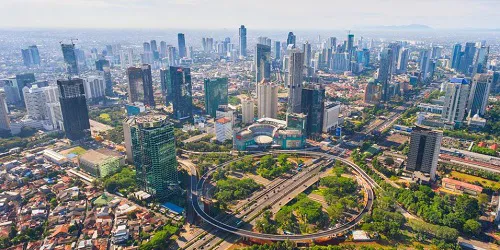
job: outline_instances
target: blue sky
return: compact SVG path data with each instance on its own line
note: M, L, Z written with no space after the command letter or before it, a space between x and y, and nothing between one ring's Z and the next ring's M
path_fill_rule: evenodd
M354 27L389 25L423 24L436 28L489 28L500 28L500 0L330 0L299 1L295 0L206 0L0 0L2 8L0 8L0 27L34 27L55 28L59 27L92 28L167 28L210 29L233 28L243 24L252 29L348 29Z

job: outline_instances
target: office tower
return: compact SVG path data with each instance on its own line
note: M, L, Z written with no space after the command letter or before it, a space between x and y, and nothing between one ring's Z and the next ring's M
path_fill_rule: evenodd
M146 54L146 52L151 52L151 47L150 43L146 42L144 42L143 45L143 50Z
M292 48L295 48L296 44L296 37L293 32L289 32L288 34L287 41L287 48L288 46L288 45L292 45Z
M302 90L301 113L307 114L306 131L307 135L317 134L322 132L323 124L323 117L325 98L325 89L319 84L306 84Z
M78 61L75 49L75 44L61 44L61 46L63 54L64 61L66 65L66 70L69 75L77 75L79 74Z
M266 45L258 44L256 46L255 64L256 68L256 84L261 82L263 79L270 80L271 72L271 47Z
M57 85L50 85L42 88L44 95L44 100L45 110L46 114L44 119L48 119L50 123L54 129L64 129L61 107L59 100L60 95Z
M459 64L459 72L460 72L467 75L471 75L473 72L473 68L474 60L476 53L476 48L475 43L471 42L467 42L465 46L465 48Z
M422 80L425 81L429 78L430 74L429 73L430 69L430 65L431 51L427 50L422 50L421 52L420 50L419 66Z
M253 123L254 119L254 101L249 98L244 98L241 103L242 107L242 123L244 124L248 124Z
M130 48L126 50L120 50L120 56L119 54L120 60L120 67L123 69L125 69L133 65L133 50L134 49Z
M330 68L333 72L343 72L348 70L349 68L349 57L348 53L333 53L332 56Z
M177 64L177 51L176 47L170 46L168 48L168 62L169 66L176 66Z
M167 57L167 43L164 41L160 41L160 46L159 55L161 59Z
M67 138L74 140L78 140L83 138L89 134L90 127L88 111L85 94L83 80L75 78L76 79L64 80L58 80L57 83L59 90L59 98L63 119L65 133Z
M336 48L336 41L337 41L336 37L330 37L328 40L327 46L329 47L327 48L333 48L334 51Z
M271 39L270 39L267 37L258 37L257 39L257 43L259 44L268 45L266 46L271 46Z
M106 86L105 79L103 74L98 74L100 75L90 75L83 78L84 87L85 91L85 95L86 99L89 103L93 102L95 103L101 101L105 99L105 94Z
M228 106L228 78L215 78L213 79L204 79L205 101L205 109L206 113L212 117L216 118L216 112L220 105Z
M128 121L130 129L131 149L134 163L136 170L136 177L137 183L140 189L162 200L170 196L178 187L178 177L173 124L167 121L166 116L156 115L135 116Z
M27 87L27 86L23 88L24 99L28 117L35 120L47 120L46 113L46 101L45 94L42 88L37 88L39 87L35 85L31 87Z
M110 64L108 60L102 59L100 59L96 61L96 70L100 71L103 75L105 80L105 92L107 96L113 96L113 90L111 74L110 69Z
M257 104L258 112L257 116L258 119L266 117L269 118L277 118L278 108L278 85L270 82L264 78L257 86Z
M378 81L381 83L382 87L382 95L381 97L382 101L388 102L390 100L391 96L389 92L389 83L391 79L392 76L391 71L392 73L393 61L393 53L392 49L388 48L385 48L380 54L380 63L378 75Z
M31 87L33 83L37 82L36 81L35 76L33 73L26 73L22 74L17 74L15 78L16 78L17 89L19 93L19 97L21 102L24 104L24 100L23 91L24 87Z
M281 60L281 42L279 41L275 41L274 46L274 59L277 61Z
M36 45L31 45L26 49L22 49L22 51L23 61L26 67L30 67L40 65L40 58L38 49Z
M304 53L296 49L289 51L288 81L288 112L293 113L301 113L302 82L303 84L304 59Z
M354 34L348 34L347 41L346 52L352 55L352 53L354 46Z
M172 100L173 106L174 117L181 121L190 121L192 117L193 110L192 99L192 90L190 70L189 68L177 67L170 67L169 72L170 70L171 82L172 94L168 96L170 96Z
M440 59L441 57L441 55L443 47L439 46L434 46L432 47L432 51L431 58L434 59Z
M304 60L304 65L306 68L311 66L312 51L311 46L307 40L305 44L303 44Z
M445 100L443 105L442 118L444 121L454 124L460 124L464 120L466 112L466 105L468 100L469 94L469 88L470 88L468 80L464 78L452 78L446 85L444 89L446 93L445 96Z
M462 54L461 47L462 47L461 44L455 44L453 47L451 59L451 68L456 69L458 70Z
M474 68L473 74L478 73L486 73L487 71L487 63L489 55L489 47L482 46L482 47L477 48L477 51L475 59Z
M154 52L158 51L158 49L157 45L156 40L151 40L150 43L151 51Z
M183 33L178 33L178 40L179 58L183 58L187 56L187 52L186 48L185 37Z
M398 42L394 42L396 43L390 43L388 47L388 48L392 50L392 54L391 69L390 74L393 75L397 72L397 64L399 60L399 56L401 48L401 44Z
M0 130L10 130L10 120L8 116L8 107L7 105L5 92L2 90L0 90Z
M0 80L0 86L2 86L4 90L6 98L6 102L9 104L13 104L18 105L21 103L24 105L24 102L21 102L21 99L19 90L17 85L17 80L13 77L9 78Z
M432 182L435 178L438 160L441 145L441 141L443 136L442 132L424 128L418 126L412 129L410 140L410 147L406 169L407 170L415 172L420 172L424 174L428 174Z
M402 48L399 55L397 65L397 71L399 74L403 74L407 72L408 63L409 55L409 49L407 48Z
M481 116L484 116L487 104L488 104L488 100L492 82L492 75L484 74L476 74L473 79L470 91L468 103L468 108L467 106L468 111L471 116L478 114Z
M150 65L145 64L140 67L131 67L127 69L128 83L128 99L129 103L139 102L143 102L145 105L153 107L155 106L154 96L152 84L151 67Z
M341 107L339 103L326 103L325 101L325 105L323 115L322 133L326 133L331 132L332 128L338 127L339 123L339 114L340 116Z
M241 25L239 29L239 41L240 57L246 57L247 55L247 30L244 25Z
M171 102L171 98L170 95L172 90L171 88L171 84L170 73L169 68L163 68L161 69L160 70L160 80L162 97L165 99L165 104L167 105Z

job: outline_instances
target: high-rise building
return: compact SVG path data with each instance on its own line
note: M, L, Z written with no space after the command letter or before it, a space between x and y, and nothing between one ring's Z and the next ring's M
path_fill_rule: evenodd
M310 67L311 66L312 52L311 45L307 40L305 44L303 44L304 60L304 64L306 68Z
M77 79L63 80L58 80L57 83L59 90L60 97L59 97L63 119L65 133L67 138L74 140L78 140L83 138L89 134L90 127L88 111L85 94L83 80L75 78Z
M330 37L328 40L327 46L329 47L327 48L332 48L334 50L336 49L336 45L337 39L336 37Z
M78 61L77 56L75 49L75 44L61 44L62 51L65 64L66 64L66 70L69 75L78 75L79 73Z
M474 59L476 55L476 46L474 42L467 42L465 46L465 48L459 64L459 72L460 72L466 75L470 75L473 73L474 69Z
M159 54L160 58L162 59L167 57L167 43L165 41L161 41L160 43L160 47Z
M462 47L461 44L455 44L453 47L452 55L451 60L451 68L459 70L459 66L461 59L462 54L461 47Z
M105 90L106 86L105 79L103 74L98 74L100 75L90 75L83 78L84 82L85 95L88 102L97 102L101 101L106 98L105 97Z
M242 123L244 124L248 124L253 123L254 119L254 101L249 98L248 98L241 100L242 110Z
M304 53L297 49L289 51L288 76L288 82L287 80L288 88L288 112L293 113L300 113L302 110L301 106L302 90L303 79L304 63Z
M32 84L36 82L35 75L32 73L26 73L22 74L17 74L16 77L17 88L19 92L19 96L21 101L24 105L24 100L23 91L24 87L26 87L30 88L32 85Z
M270 82L264 79L257 85L257 109L258 107L257 117L258 119L263 118L277 118L278 108L278 85Z
M246 57L247 55L247 30L244 25L241 25L239 29L239 41L240 57Z
M224 142L228 140L232 139L233 132L232 127L232 121L230 118L226 117L222 117L217 119L216 118L215 122L216 140L219 142Z
M168 65L171 66L176 66L178 65L177 61L177 51L176 47L170 46L168 46Z
M300 130L303 135L307 134L306 133L307 125L307 115L302 113L287 113L286 116L287 129L292 130Z
M374 79L370 79L367 84L365 88L364 98L364 102L367 103L372 104L376 104L380 101L381 95L381 89L380 87Z
M442 55L441 55L443 47L441 46L434 46L432 47L432 51L431 58L434 59L440 59Z
M204 79L205 101L205 109L206 113L212 117L216 118L216 112L220 105L224 105L224 106L228 105L228 78L215 78L213 79Z
M39 87L35 85L30 88L26 86L23 90L24 99L28 117L35 120L47 120L46 114L47 114L46 110L46 106L47 102L46 103L45 93L42 88L37 88Z
M170 72L168 67L166 68L164 68L160 69L160 79L161 89L162 95L166 102L164 103L167 105L171 102L171 98L170 96L172 89L171 90L171 85Z
M128 120L128 126L130 129L131 149L136 170L136 179L140 189L162 200L170 196L178 187L178 176L175 144L174 131L174 127L172 123L168 122L165 116L157 115L134 116Z
M256 72L256 84L261 82L263 79L270 80L271 72L271 47L266 45L258 44L256 46L255 64Z
M183 33L178 33L178 42L179 54L179 58L183 58L187 56L187 52L186 47L185 37Z
M468 100L469 94L469 81L465 78L452 78L446 85L444 89L446 93L445 96L445 100L443 105L442 118L445 121L454 124L461 124L465 117L466 113L466 105Z
M190 69L181 67L170 67L169 71L170 71L172 94L168 96L170 96L172 100L174 116L177 119L181 121L191 121L193 113L192 96L192 87Z
M102 59L100 59L96 61L96 70L102 72L104 76L105 82L105 92L107 96L113 96L113 90L111 73L110 68L110 64L108 60Z
M38 49L36 45L31 45L33 46L30 46L26 49L22 49L22 51L23 61L26 67L30 67L40 65L40 58Z
M151 51L153 52L157 52L158 50L157 44L156 40L151 40L150 43Z
M281 60L281 42L279 41L275 41L275 45L274 47L275 51L274 55L274 59L277 61Z
M339 117L341 109L341 107L339 103L325 103L323 118L322 133L327 133L332 130L332 128L338 127L339 123Z
M425 81L430 77L430 65L431 51L429 50L422 50L421 52L420 50L420 55L419 66L422 80Z
M152 83L151 66L146 64L145 64L140 67L131 67L127 69L128 80L129 84L128 93L128 99L129 103L142 102L146 105L153 107L155 106L154 96Z
M483 46L478 48L477 47L477 51L474 64L474 69L473 74L478 73L486 73L487 71L487 63L489 55L489 47Z
M296 45L296 37L293 32L289 32L288 34L287 41L287 46L289 45L293 45L292 46L294 49Z
M378 81L381 83L382 87L382 95L381 97L382 101L388 102L389 101L391 97L389 89L389 83L391 79L392 75L393 59L393 53L392 49L389 48L385 48L380 54L380 64L378 74Z
M489 97L489 95L491 88L492 80L492 76L488 74L476 74L473 79L471 87L470 92L468 103L468 111L471 116L478 114L481 116L484 116Z
M10 129L10 120L8 116L8 107L7 105L5 92L2 90L0 90L0 130L9 131Z
M324 87L319 84L306 84L302 90L301 114L302 113L307 115L306 135L318 134L322 132L323 124L323 117L325 98L325 91Z
M428 129L420 127L414 127L411 133L410 140L410 148L407 161L406 170L414 172L420 172L424 174L428 174L431 181L435 179L436 172L442 137L443 137L442 132Z
M408 62L410 54L409 53L409 49L407 48L402 48L399 55L397 65L397 71L399 74L403 74L407 72Z

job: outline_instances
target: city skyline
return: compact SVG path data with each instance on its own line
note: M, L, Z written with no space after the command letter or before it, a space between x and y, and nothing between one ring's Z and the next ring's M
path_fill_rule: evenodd
M75 0L62 2L53 0L4 0L0 20L2 28L124 28L167 29L171 28L194 29L202 29L213 28L220 29L236 27L243 24L251 29L314 29L359 29L382 28L378 26L408 25L416 24L429 26L436 29L499 29L500 16L495 14L495 10L500 8L500 2L491 0L478 0L473 2L462 0L421 1L417 2L388 0L374 1L363 0L354 6L348 2L339 2L317 1L309 8L303 8L303 5L281 1L265 2L261 0L251 2L238 2L238 4L225 0L208 1L204 0L178 0L164 1L112 0L108 1L98 0ZM81 15L81 13L93 13L88 15ZM301 17L308 18L306 23ZM323 8L313 8L317 5ZM258 19L254 13L259 13ZM462 8L466 4L468 8Z

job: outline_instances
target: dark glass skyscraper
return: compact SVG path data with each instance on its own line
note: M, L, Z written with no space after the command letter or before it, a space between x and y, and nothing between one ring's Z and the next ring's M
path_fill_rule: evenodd
M72 140L79 140L90 134L90 127L88 111L84 89L83 80L75 78L70 80L58 80L57 83L60 94L59 100L60 102L63 120L66 137Z
M212 117L216 118L216 112L220 105L228 105L228 78L215 78L213 79L204 79L205 101L205 107L206 113Z
M163 69L164 68L160 69L160 76L161 90L163 98L165 98L165 104L168 105L171 101L172 86L171 85L170 73L169 68Z
M460 72L467 75L471 75L473 71L473 66L474 60L476 53L476 48L475 43L471 42L467 42L462 56L460 61L459 68L459 72Z
M287 41L287 45L288 45L292 44L294 48L296 45L296 37L293 32L289 32L288 34Z
M108 60L102 59L100 59L96 61L96 70L97 70L103 73L106 85L105 92L107 96L112 96L113 94L112 81L110 69L110 64Z
M26 87L31 88L33 82L34 84L36 81L34 73L23 73L25 74L20 74L16 75L17 89L18 87L19 94L21 101L22 105L24 105L24 95L23 88Z
M385 48L380 54L380 63L378 75L378 80L380 83L382 87L382 94L381 99L386 102L390 100L391 96L389 92L389 82L391 78L392 73L393 61L393 53L392 49L388 48Z
M256 84L261 82L263 79L270 80L271 70L271 47L266 45L261 44L257 44L256 47L255 63L256 67Z
M245 57L247 56L247 30L244 25L241 25L239 29L239 42L240 56Z
M64 61L66 65L66 69L68 74L71 75L77 75L79 74L78 61L77 56L75 50L75 44L61 44L61 46L63 54Z
M186 48L185 37L183 33L178 33L178 42L179 54L179 58L183 58L187 56L187 52Z
M30 46L26 49L22 49L23 63L24 61L25 66L30 67L37 65L40 65L40 58L38 49L36 45L31 45L33 46Z
M151 66L146 64L145 64L140 67L131 67L127 69L128 81L129 81L128 96L129 103L133 103L138 101L142 102L146 105L153 107L155 106L152 83Z
M168 96L170 96L172 100L173 106L174 117L181 121L190 121L192 118L193 105L192 104L192 88L190 70L189 68L177 67L171 67L169 68L171 78L172 94Z
M484 115L488 101L490 91L492 82L492 75L484 74L476 74L473 79L470 91L468 103L468 109L471 116L478 114L482 117Z
M140 189L162 200L171 195L178 187L178 177L173 124L167 121L166 116L154 115L147 115L134 117L127 121L130 131L130 139L134 165L136 168L136 179Z
M460 68L459 67L460 62L461 58L461 44L455 44L453 47L451 62L451 68L456 69Z
M307 114L306 131L307 135L317 134L322 132L324 107L325 97L325 89L319 84L309 84L304 86L302 90L302 96L301 100L302 112L303 114Z
M439 154L441 145L441 141L443 136L442 132L432 130L420 127L415 127L411 133L410 140L410 148L407 161L406 170L411 171L417 171L430 176L430 180L434 180L436 172Z
M275 50L274 59L277 61L281 60L281 42L279 41L275 41Z

